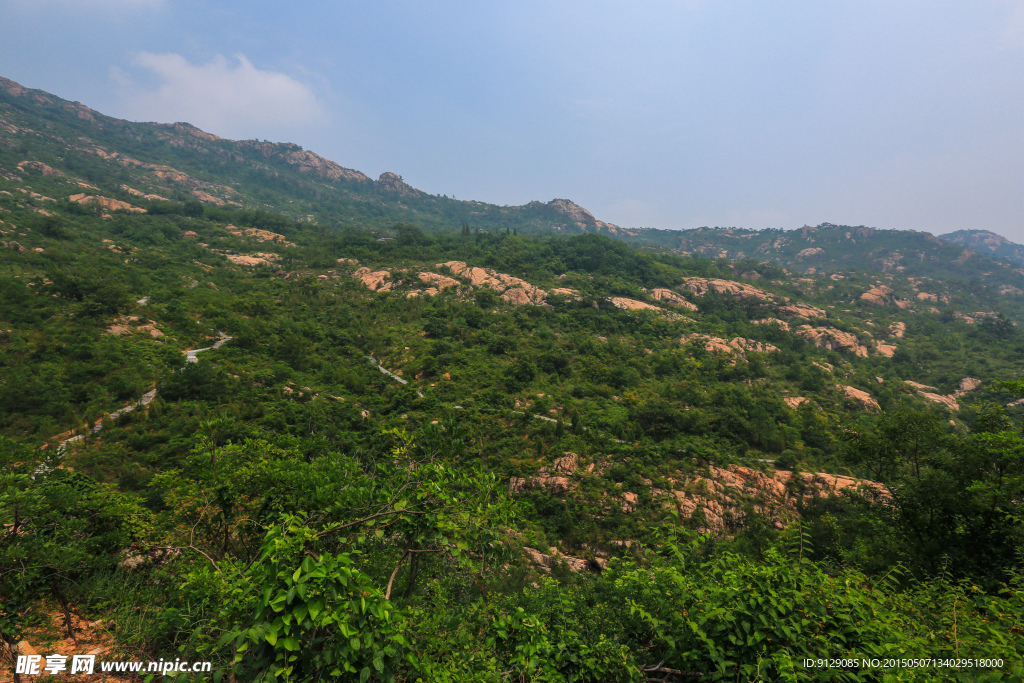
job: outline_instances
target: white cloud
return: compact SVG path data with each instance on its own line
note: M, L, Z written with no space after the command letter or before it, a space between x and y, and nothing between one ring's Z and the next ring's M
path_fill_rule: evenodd
M156 85L142 85L119 69L111 72L121 87L125 114L137 120L167 122L184 121L221 136L234 138L249 137L264 138L319 121L323 116L323 109L310 87L283 73L257 69L242 53L235 55L233 64L219 54L207 64L193 64L180 55L171 53L159 54L141 52L132 62L156 78Z

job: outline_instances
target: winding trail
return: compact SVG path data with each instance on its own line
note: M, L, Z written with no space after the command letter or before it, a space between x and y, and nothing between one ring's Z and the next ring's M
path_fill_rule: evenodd
M157 389L155 388L144 394L137 403L122 408L109 414L110 420L116 420L122 415L133 411L140 406L144 407L151 403L157 396ZM197 355L202 352L217 349L234 338L218 330L219 340L211 346L197 349L185 350L186 363L198 363ZM409 385L408 380L385 368L373 356L366 356L367 360L379 371L403 385ZM67 451L68 445L84 439L86 435L76 435L60 442L57 448L57 454L59 458L63 458ZM93 435L103 430L103 418L94 423L91 429ZM536 414L530 413L531 417L551 423L558 423L559 420ZM43 473L51 469L41 464L35 473ZM628 443L622 440L612 438L611 441L622 444ZM425 396L418 388L416 392L421 399ZM523 415L522 411L512 410L512 414ZM462 406L454 406L455 409L462 409Z
M366 356L367 360L382 373L391 377L403 385L407 385L409 381L405 379L381 366L377 360L371 356ZM417 388L416 393L422 399L425 395L419 390Z
M122 408L109 414L110 420L116 420L122 415L133 411L140 406L144 407L151 403L157 396L157 389L154 388L144 394L137 403ZM203 352L219 348L225 343L232 340L233 338L218 330L219 340L209 347L189 350L185 351L186 363L194 363L198 362L197 354ZM57 447L57 456L63 458L67 451L68 445L84 439L85 435L77 435L60 442ZM91 429L93 435L103 430L103 418L95 422ZM47 472L49 468L41 464L36 473ZM138 303L149 299L146 297Z

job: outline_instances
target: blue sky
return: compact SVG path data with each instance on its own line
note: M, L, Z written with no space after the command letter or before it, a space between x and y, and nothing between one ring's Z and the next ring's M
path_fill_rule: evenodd
M791 228L826 222L942 232L965 228L989 229L1024 242L1024 0L776 2L708 1L472 2L234 2L183 0L0 0L6 35L0 43L0 75L126 119L189 122L224 137L291 141L372 176L391 170L427 192L510 205L566 196L604 220L627 226L688 228L706 225Z

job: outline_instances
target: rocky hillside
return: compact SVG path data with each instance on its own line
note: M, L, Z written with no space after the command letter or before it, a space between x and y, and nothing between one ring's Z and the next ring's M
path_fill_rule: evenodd
M428 194L407 184L398 173L385 172L375 181L359 171L347 168L293 144L248 140L236 141L219 138L188 124L135 123L108 117L84 106L0 77L0 176L10 180L41 175L64 179L98 201L148 205L155 201L197 201L208 204L275 211L297 220L325 225L340 224L383 229L403 220L423 227L457 230L465 223L475 230L513 230L524 233L537 232L629 234L616 226L599 221L585 209L566 199L529 203L523 206L498 206Z
M1015 243L993 232L984 230L961 230L938 236L941 239L992 258L1009 262L1018 266L1024 265L1024 246Z

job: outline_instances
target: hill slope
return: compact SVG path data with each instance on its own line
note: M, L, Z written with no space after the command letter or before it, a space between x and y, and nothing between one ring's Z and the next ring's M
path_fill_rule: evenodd
M941 260L964 250L923 235L826 226L792 233L624 231L593 222L567 201L504 208L425 196L387 173L376 181L288 145L220 140L182 124L128 124L7 81L0 103L0 520L0 627L9 650L27 633L44 654L77 651L74 629L112 619L124 658L211 660L239 680L254 680L281 661L295 668L295 677L377 680L638 680L671 670L778 679L825 644L831 656L861 656L898 643L907 656L1008 657L1021 651L1020 593L997 594L1001 582L1017 581L1024 479L1020 384L1024 345L1017 314L1016 271L980 255L949 266ZM463 221L486 227L485 216L517 220L510 229L460 230ZM766 585L776 603L736 607Z

